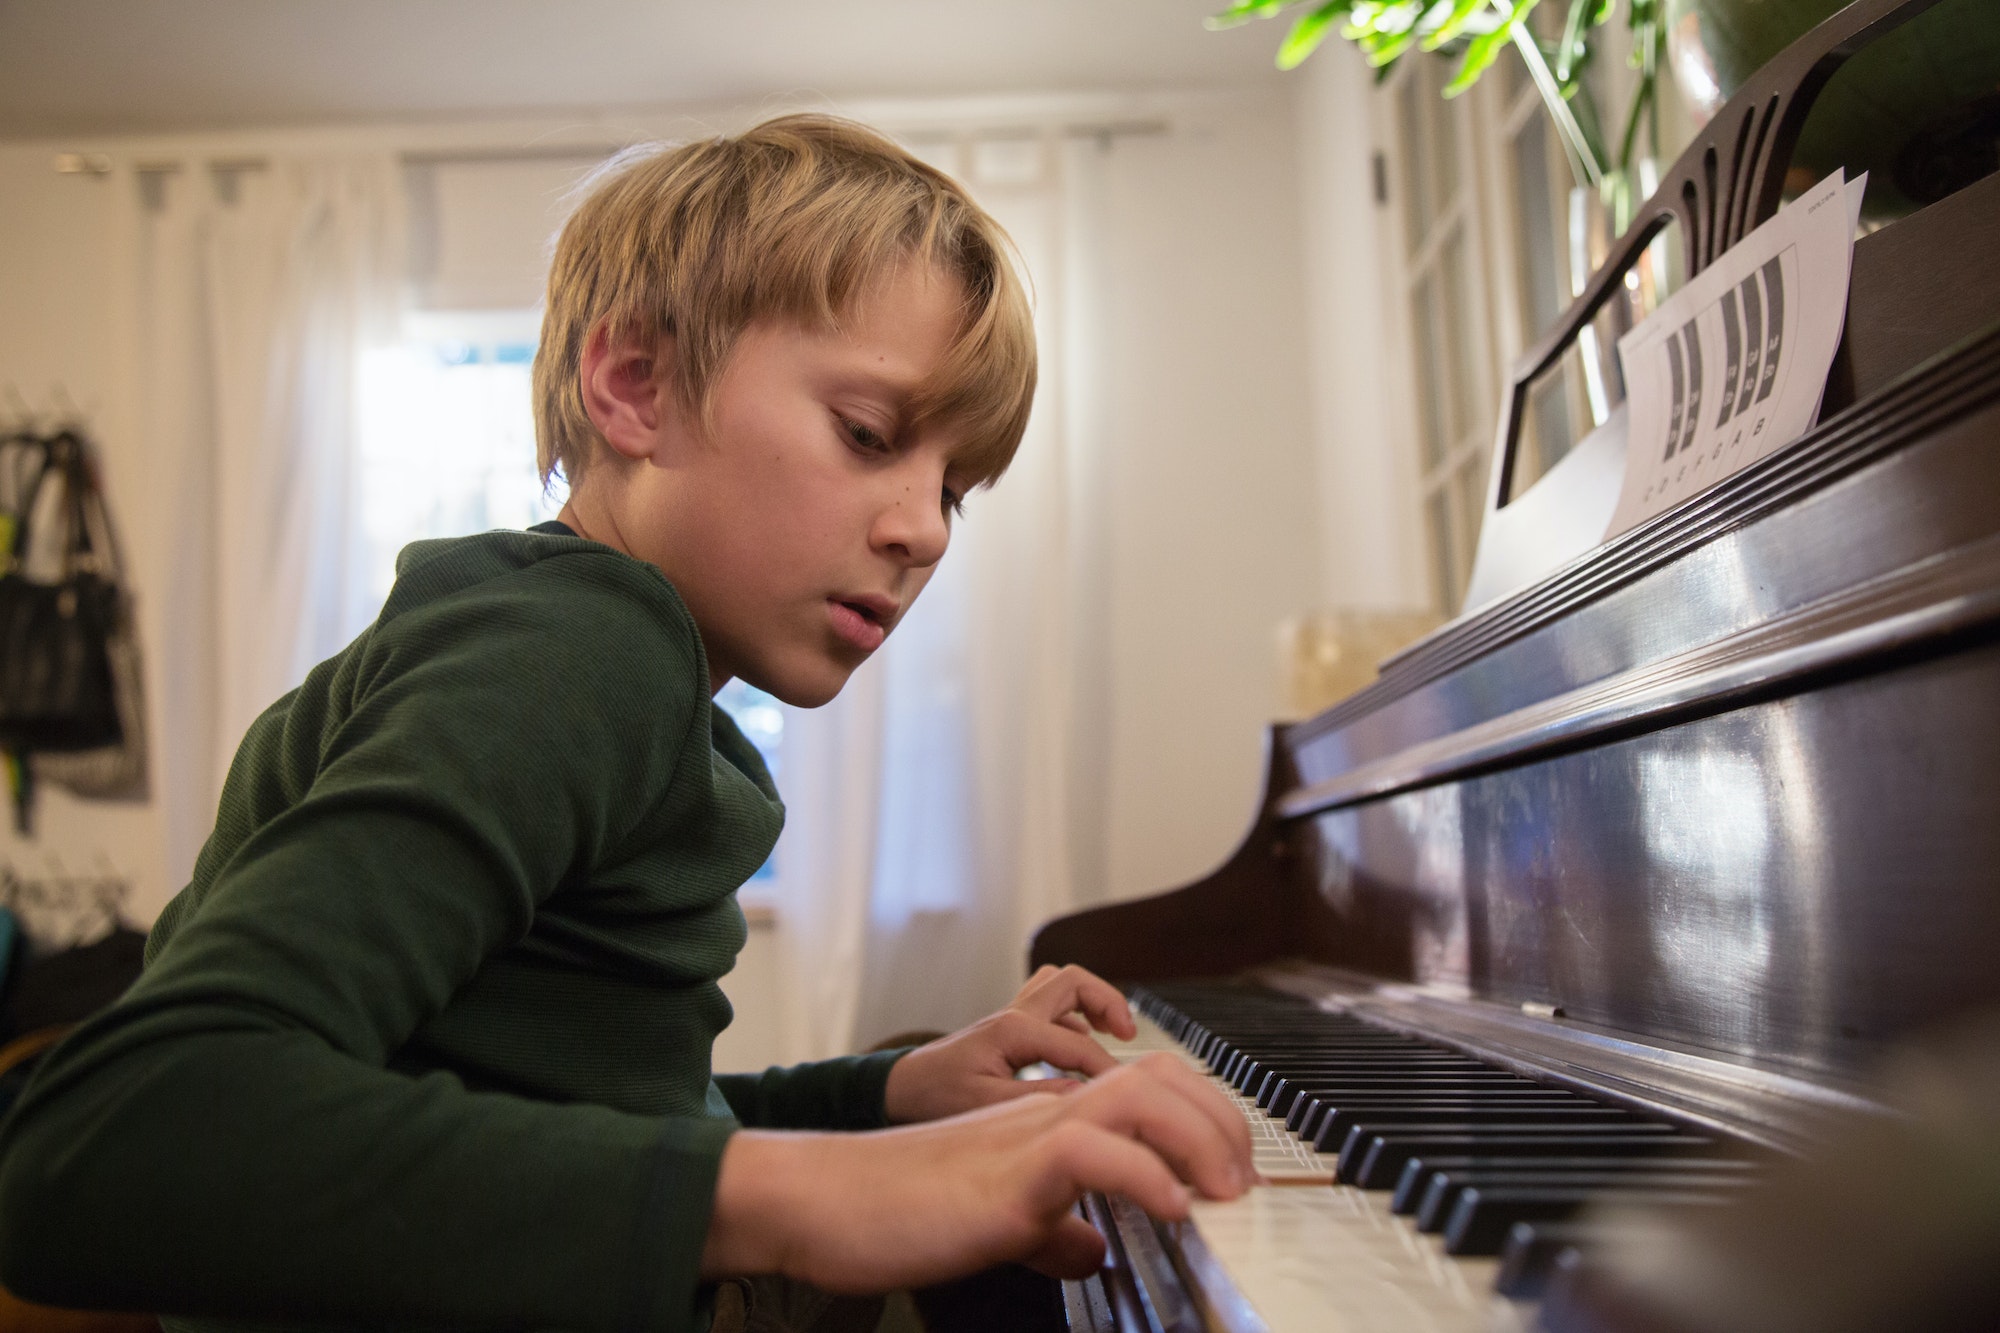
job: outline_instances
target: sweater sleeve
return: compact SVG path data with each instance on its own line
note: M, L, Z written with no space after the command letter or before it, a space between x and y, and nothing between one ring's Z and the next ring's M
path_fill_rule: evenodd
M715 1081L736 1116L745 1126L756 1128L855 1130L879 1129L885 1125L884 1096L890 1068L910 1047L784 1067L775 1066L758 1073L717 1075Z
M588 582L557 608L501 591L450 598L377 628L346 708L300 708L245 743L317 747L321 756L308 791L270 796L279 812L238 847L128 996L55 1049L0 1131L0 1282L41 1302L236 1318L609 1330L693 1328L699 1259L728 1121L658 1118L471 1090L448 1073L409 1075L387 1068L392 1055L495 952L523 936L542 897L612 847L642 814L624 793L660 791L697 716L695 631ZM576 635L578 615L614 616L615 634ZM635 717L658 722L635 738Z

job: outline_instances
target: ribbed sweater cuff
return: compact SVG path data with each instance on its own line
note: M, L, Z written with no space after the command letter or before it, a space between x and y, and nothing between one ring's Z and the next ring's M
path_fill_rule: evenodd
M631 1273L631 1316L623 1327L673 1333L694 1333L706 1327L706 1316L699 1300L700 1262L711 1217L721 1152L737 1125L731 1120L670 1118L663 1123L644 1199Z
M872 1108L871 1121L855 1127L865 1129L886 1127L888 1123L885 1103L887 1082L892 1066L902 1057L910 1053L916 1047L901 1047L856 1057L853 1075L854 1105Z

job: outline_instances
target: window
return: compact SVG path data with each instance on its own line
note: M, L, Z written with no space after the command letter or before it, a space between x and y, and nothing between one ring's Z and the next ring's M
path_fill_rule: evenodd
M1451 616L1463 603L1483 518L1501 388L1513 363L1566 309L1607 254L1614 237L1595 192L1578 192L1562 144L1518 52L1510 49L1473 90L1449 103L1440 94L1454 64L1430 55L1401 60L1376 96L1397 223L1388 246L1398 275L1396 322L1407 330L1421 504L1439 609ZM1615 339L1676 285L1680 238L1671 226L1650 246L1627 280L1628 298L1611 302L1562 359L1528 387L1511 489L1517 495L1556 464L1622 401ZM1586 75L1598 107L1625 107L1632 77L1617 43L1610 42ZM1641 162L1636 171L1641 195L1657 180L1657 164Z
M1502 179L1501 217L1494 220L1513 231L1513 264L1500 277L1506 289L1500 299L1516 312L1502 349L1509 361L1541 336L1585 288L1616 240L1609 208L1596 193L1577 189L1559 137L1517 54L1509 52L1503 67L1507 74L1490 149ZM1679 283L1680 239L1672 223L1648 247L1626 279L1626 292L1613 298L1556 364L1529 385L1511 484L1518 495L1557 463L1594 428L1603 424L1625 396L1616 341ZM1606 107L1625 109L1632 72L1607 51L1584 76L1599 116ZM1658 163L1643 157L1635 163L1635 205L1658 185Z
M378 607L393 583L395 555L411 541L529 525L554 518L563 504L563 489L544 490L536 469L529 377L539 323L535 311L424 313L406 315L403 341L367 354L361 373L361 451L358 486L361 555L371 607Z
M1440 97L1449 69L1441 59L1402 60L1383 91L1389 102L1395 196L1400 202L1401 299L1405 307L1416 393L1420 491L1432 558L1434 592L1439 606L1450 614L1464 598L1481 521L1491 436L1495 356L1476 275L1487 270L1474 177L1468 170L1463 102L1446 102Z
M784 714L781 702L767 693L741 680L731 680L715 695L714 704L730 715L744 735L756 748L769 770L774 783L781 778L781 756L784 727ZM775 848L772 853L752 876L750 884L767 885L774 881L778 854Z

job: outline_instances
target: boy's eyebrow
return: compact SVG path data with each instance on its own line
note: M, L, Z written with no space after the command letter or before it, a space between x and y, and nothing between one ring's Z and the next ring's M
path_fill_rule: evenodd
M899 415L924 387L924 377L900 374L871 363L839 367L831 377L839 388L858 389L884 397Z

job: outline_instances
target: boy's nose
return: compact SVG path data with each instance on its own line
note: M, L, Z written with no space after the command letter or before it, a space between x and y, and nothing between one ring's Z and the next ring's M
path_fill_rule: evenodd
M926 488L913 483L899 488L876 521L873 545L911 566L922 568L935 564L945 552L950 533L938 488Z

